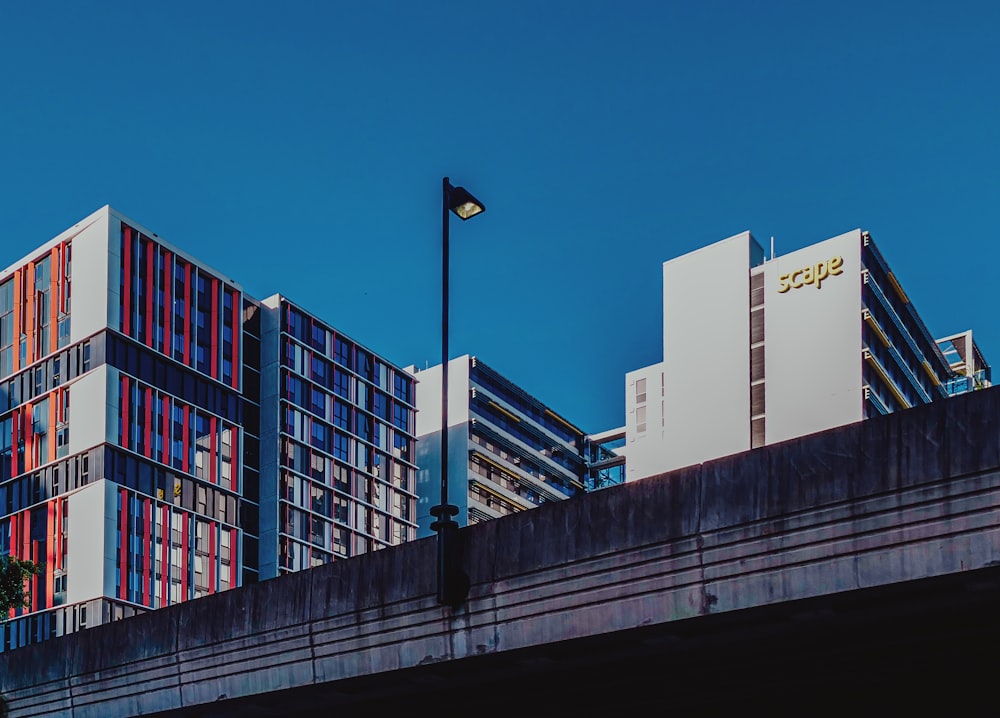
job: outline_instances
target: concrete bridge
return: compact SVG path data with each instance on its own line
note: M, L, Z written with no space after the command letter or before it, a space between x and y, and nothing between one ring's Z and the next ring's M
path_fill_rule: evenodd
M434 540L421 541L203 599L0 655L0 689L12 718L47 715L92 718L134 715L205 717L408 713L412 715L511 711L524 715L586 715L663 708L711 714L751 708L782 712L916 708L979 709L994 705L1000 583L1000 387L730 457L462 530L471 587L468 602L456 611L435 604Z

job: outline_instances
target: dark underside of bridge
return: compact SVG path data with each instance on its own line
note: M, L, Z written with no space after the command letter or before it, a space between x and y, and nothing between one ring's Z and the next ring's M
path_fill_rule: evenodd
M691 619L602 636L436 664L249 699L228 701L156 715L207 718L255 718L267 716L421 715L454 716L509 714L520 716L618 715L653 709L703 715L725 713L816 714L841 713L893 715L904 709L953 715L961 711L977 715L1000 713L1000 566L943 577Z

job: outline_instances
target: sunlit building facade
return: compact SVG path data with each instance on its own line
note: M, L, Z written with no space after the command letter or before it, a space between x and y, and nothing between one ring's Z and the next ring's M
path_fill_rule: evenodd
M275 576L415 539L415 378L278 294L261 302L264 313L263 405L279 407L265 419L276 423L263 429L267 440L262 447L263 475L279 477L261 487L261 531L266 553L262 554L262 575Z
M0 628L1 651L408 539L415 536L413 378L279 296L261 302L246 295L239 285L106 206L0 273L0 553L43 564L43 573L30 580L31 606L13 610Z
M601 445L590 441L586 433L476 357L467 355L449 361L448 454L448 501L460 509L456 521L464 526L527 510L549 502L559 501L617 482L617 474L600 463L612 457ZM417 399L418 516L419 537L432 534L430 508L439 502L441 467L441 414L442 366L438 365L423 370L407 367L420 381Z
M3 629L5 649L221 590L240 584L240 357L241 288L211 269L163 243L137 225L105 207L0 273L0 519L0 551L43 564L43 573L32 580L30 608L13 612Z
M947 360L868 232L858 229L770 260L748 231L669 261L663 264L663 362L626 374L626 475L632 480L941 399L958 392L989 384L989 368L970 338L953 337L960 350L953 361ZM953 382L966 365L973 380Z

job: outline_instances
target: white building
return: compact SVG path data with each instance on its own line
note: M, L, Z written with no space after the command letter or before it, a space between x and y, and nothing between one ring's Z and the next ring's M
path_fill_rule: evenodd
M955 373L866 231L857 229L771 260L748 231L669 261L663 264L663 362L626 374L626 480L632 480L948 397L947 385Z
M616 458L576 426L473 355L450 359L448 381L448 502L458 508L457 522L462 526L490 520L584 493L620 481ZM441 468L441 400L443 372L441 364L422 370L406 368L420 380L416 390L417 477L417 511L418 537L431 535L431 507L439 503Z

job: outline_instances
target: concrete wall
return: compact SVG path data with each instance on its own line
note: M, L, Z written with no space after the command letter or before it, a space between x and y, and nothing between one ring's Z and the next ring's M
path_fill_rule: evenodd
M455 612L435 602L435 541L418 541L194 601L0 655L0 691L9 704L10 716L65 716L103 718L185 709L183 715L221 714L229 701L290 689L332 687L344 679L481 656L679 621L688 637L702 617L978 569L1000 563L1000 388L979 392L733 456L463 529L466 568L473 584L467 602Z

